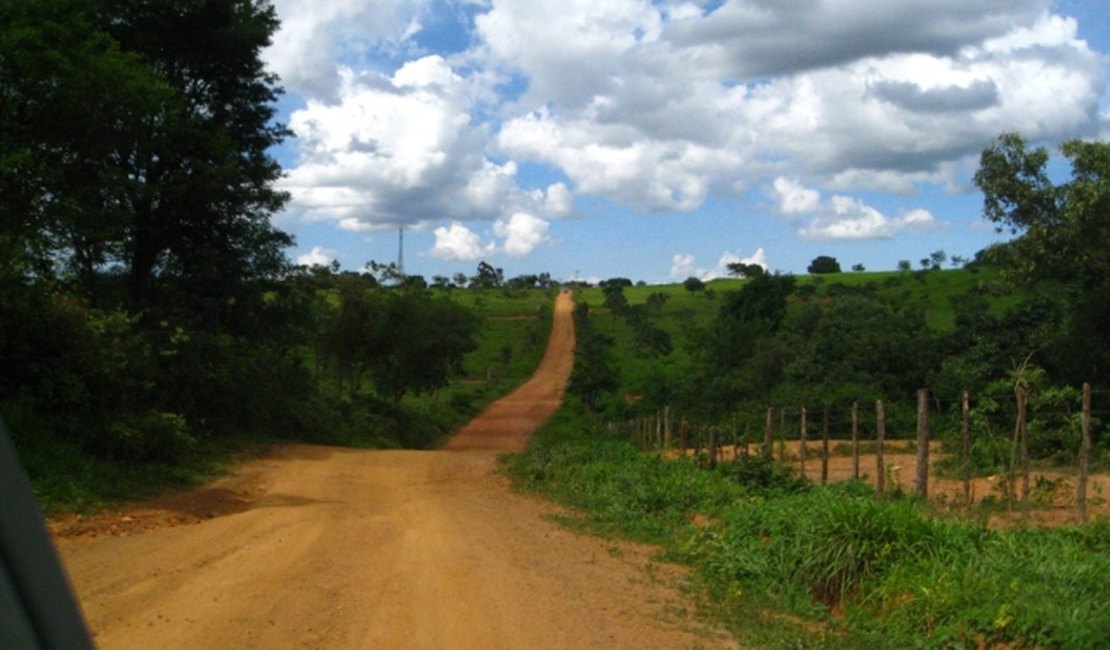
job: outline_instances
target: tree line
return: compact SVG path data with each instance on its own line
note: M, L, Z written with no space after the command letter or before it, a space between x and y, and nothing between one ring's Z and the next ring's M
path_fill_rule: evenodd
M388 275L388 266L372 265L368 273L345 274L328 267L295 267L285 255L294 240L270 221L289 197L274 186L282 171L269 152L290 134L275 118L275 102L283 90L260 58L279 24L272 5L260 0L10 0L0 3L0 219L0 410L20 445L70 444L93 456L121 462L174 461L193 452L200 440L259 434L325 441L349 440L385 430L385 444L428 445L444 425L400 426L413 418L398 405L402 397L443 387L475 344L479 318L419 279ZM479 286L501 286L502 272L483 263L476 277Z

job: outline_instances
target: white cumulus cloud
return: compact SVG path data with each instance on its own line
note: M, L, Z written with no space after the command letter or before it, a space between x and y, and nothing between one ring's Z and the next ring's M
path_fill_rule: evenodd
M457 261L476 261L494 252L494 245L490 243L483 244L479 236L463 224L458 222L454 222L448 227L439 227L434 230L435 242L429 254L433 257L444 260Z
M376 0L372 4L362 0L275 0L274 5L281 22L271 45L262 54L269 67L279 75L284 86L310 97L334 99L339 83L338 60L352 50L364 49L369 46L397 49L420 29L419 17L426 13L431 4L430 0Z
M756 264L769 271L766 253L761 246L752 255L745 257L736 252L726 251L721 255L713 268L701 268L697 266L695 256L691 254L675 254L672 259L670 277L676 280L681 280L691 277L696 277L705 281L727 277L731 275L728 265L739 262L747 264Z
M802 214L812 212L818 208L820 200L820 192L804 187L795 181L780 177L775 179L773 187L778 196L778 206L781 213L788 214Z
M513 257L520 257L528 255L540 246L549 240L548 233L550 225L547 221L527 213L519 212L514 214L508 220L498 220L494 225L494 233L504 240L502 247L505 253Z
M327 266L338 257L338 252L331 249L319 246L315 246L307 253L300 255L296 258L297 264L307 266Z
M819 191L780 177L773 184L778 211L786 217L796 220L801 219L806 223L797 233L801 239L816 240L859 240L892 238L901 231L922 232L944 227L944 223L936 219L928 210L920 208L910 210L892 218L885 215L877 209L856 198L837 194L824 201Z

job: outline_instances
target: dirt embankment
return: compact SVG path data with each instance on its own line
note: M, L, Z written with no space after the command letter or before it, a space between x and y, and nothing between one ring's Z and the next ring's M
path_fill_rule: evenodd
M683 572L651 560L651 549L578 535L546 520L554 505L512 493L494 468L498 452L522 449L533 430L558 407L571 367L574 341L570 297L564 293L557 302L552 337L540 368L528 383L487 410L438 451L367 451L307 446L282 447L211 486L88 520L58 524L55 529L61 554L98 645L103 648L655 648L735 647L732 640L696 621L687 598L676 588Z

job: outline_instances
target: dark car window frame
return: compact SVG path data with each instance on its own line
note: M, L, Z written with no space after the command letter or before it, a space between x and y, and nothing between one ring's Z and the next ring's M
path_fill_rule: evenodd
M0 419L0 649L80 650L93 648L87 628L76 603L67 578L44 526L43 519L26 476L18 461L2 419Z

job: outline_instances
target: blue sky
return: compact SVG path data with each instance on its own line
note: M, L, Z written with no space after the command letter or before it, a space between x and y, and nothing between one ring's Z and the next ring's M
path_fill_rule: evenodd
M755 261L775 270L801 274L816 255L832 255L846 268L861 262L869 270L893 269L903 259L916 263L936 250L967 257L1000 238L981 218L981 196L971 183L980 150L1002 131L1017 131L1036 144L1054 148L1066 138L1110 139L1110 10L1104 0L969 2L965 0L917 0L912 2L736 0L275 0L282 26L264 57L287 91L278 108L295 135L276 151L292 201L274 221L298 239L291 256L305 264L337 260L347 270L397 259L398 229L405 228L405 271L426 276L472 273L483 260L514 275L547 272L559 279L625 277L652 283L721 276L728 261Z

